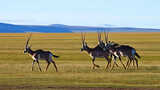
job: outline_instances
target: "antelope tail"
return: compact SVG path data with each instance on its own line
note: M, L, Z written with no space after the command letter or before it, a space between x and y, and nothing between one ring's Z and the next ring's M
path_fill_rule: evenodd
M137 53L135 53L135 57L136 56L139 58L141 58L139 54Z
M59 58L59 56L53 55L53 57L58 58Z
M53 57L58 58L60 57L58 56L57 56L51 53Z

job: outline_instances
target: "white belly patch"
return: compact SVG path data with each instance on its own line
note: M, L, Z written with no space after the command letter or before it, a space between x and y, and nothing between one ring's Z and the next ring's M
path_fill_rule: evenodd
M121 54L119 55L124 56L122 52L119 53Z
M119 57L115 51L114 54L116 57Z

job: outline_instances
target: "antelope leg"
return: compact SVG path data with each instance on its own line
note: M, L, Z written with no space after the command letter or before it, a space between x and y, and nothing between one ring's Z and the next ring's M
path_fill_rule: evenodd
M115 62L115 64L118 68L120 66Z
M106 67L107 70L108 66L110 66L110 65L109 61Z
M42 72L40 65L38 60L36 60L38 64L39 70Z
M126 65L126 69L127 69L130 62L130 60L129 58Z
M130 63L131 64L133 60L131 59L128 65L128 69L130 67Z
M33 72L35 60L33 60L32 65L32 70Z
M111 69L112 71L114 67L114 66L116 63L116 58L115 56L113 65Z
M115 60L111 69L112 71L113 69L115 64Z
M119 58L119 59L124 68L125 70L126 68L122 61L120 57Z
M138 68L138 61L135 57L136 62L137 70Z
M58 71L58 70L55 62L52 60L52 62L56 70L57 73Z
M50 64L49 61L46 68L46 72L47 71Z
M108 56L105 56L106 61L107 59L108 65L107 63L106 70L110 65L111 67L111 59L108 58Z
M99 68L100 66L95 64L95 62L94 64L95 58L92 59L93 68L94 70L96 66L97 67Z

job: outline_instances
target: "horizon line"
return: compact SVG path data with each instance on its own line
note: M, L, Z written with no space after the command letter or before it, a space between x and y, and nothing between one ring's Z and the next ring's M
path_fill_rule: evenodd
M160 29L160 28L144 27L138 27L134 26L136 27L126 26L120 26L109 24L103 24L104 26L100 25L99 26L97 25L98 26L94 25L75 25L63 24L59 23L49 24L20 24L5 22L0 22L1 24L5 24L18 25L31 26L47 26L58 25L71 26L76 26L87 27L91 27L104 28L138 28L151 29ZM106 26L104 25L109 25L111 26Z

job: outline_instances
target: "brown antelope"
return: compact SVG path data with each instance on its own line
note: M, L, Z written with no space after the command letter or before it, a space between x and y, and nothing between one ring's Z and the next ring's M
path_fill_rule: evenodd
M134 63L134 59L136 62L137 70L138 68L138 61L135 56L137 56L139 59L140 57L134 48L130 46L126 45L120 45L116 43L108 41L108 34L107 32L107 36L106 38L106 34L105 32L105 37L107 41L106 42L106 48L110 50L109 51L113 56L114 63L112 69L113 69L115 63L117 66L116 59L116 58L120 58L119 59L124 68L126 69L126 67L129 67L131 62L133 61L133 65ZM127 65L125 66L122 61L121 59L121 55L122 56L128 57L129 60L127 61Z
M94 62L96 58L105 58L108 62L107 67L106 65L106 70L111 63L111 59L109 59L109 52L108 51L104 51L98 44L95 48L90 48L85 41L85 36L82 32L81 34L82 38L82 46L81 51L85 51L90 55L92 59L93 68L94 70L96 66L97 67L99 68L100 66L95 64ZM100 41L100 38L99 39Z
M53 61L52 56L56 58L60 57L55 55L54 55L49 51L45 51L41 49L40 49L33 51L29 45L28 44L30 40L31 36L31 33L29 37L27 40L25 47L24 53L28 53L32 58L33 59L32 68L32 72L34 68L34 63L37 62L38 64L39 70L42 71L40 65L39 64L39 60L44 60L48 63L46 68L46 72L49 66L51 62L52 63L53 63L54 66L57 72L58 72L58 71L55 61Z

